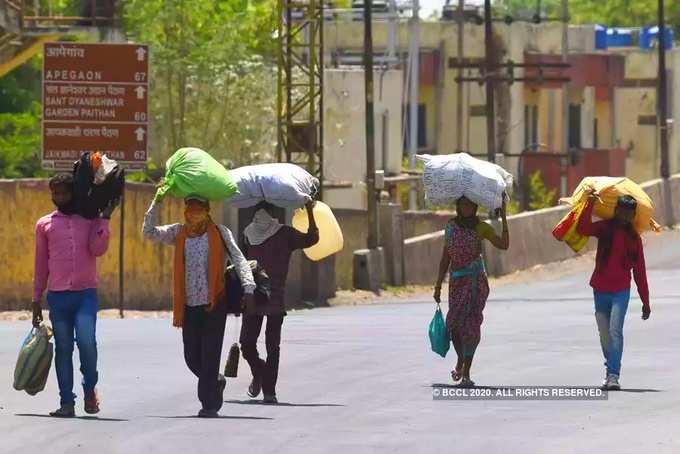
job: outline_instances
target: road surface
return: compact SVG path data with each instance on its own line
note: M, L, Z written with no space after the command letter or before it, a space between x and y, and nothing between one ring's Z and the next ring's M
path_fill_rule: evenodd
M249 378L243 361L239 378L229 381L220 420L202 420L194 417L199 407L195 395L196 382L183 364L180 333L166 320L100 320L99 328L102 411L98 418L56 420L43 416L57 404L56 379L52 371L47 389L34 398L11 389L11 376L19 345L29 328L27 322L0 322L0 448L1 453L205 453L228 452L265 453L520 453L631 452L680 453L680 311L676 308L680 293L680 233L676 232L646 239L653 312L650 321L641 321L639 299L632 300L626 322L622 380L624 391L610 394L608 401L433 401L433 385L448 383L453 355L443 360L430 351L426 331L434 306L423 301L400 301L387 304L319 309L289 314L284 325L278 408L252 403L245 394ZM587 270L567 276L494 288L486 309L483 336L472 374L478 385L599 385L604 373L595 325ZM229 321L225 346L233 340L233 320Z

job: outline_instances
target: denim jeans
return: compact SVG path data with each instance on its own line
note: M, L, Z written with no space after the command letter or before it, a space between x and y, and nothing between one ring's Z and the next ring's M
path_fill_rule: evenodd
M595 305L595 315L600 337L600 340L608 375L614 375L618 377L620 373L624 339L623 332L624 321L630 297L630 288L622 291L613 293L594 291Z
M83 376L82 385L85 393L92 392L98 380L97 361L96 324L98 305L96 288L78 291L49 292L47 297L50 319L54 331L55 347L55 364L62 405L74 405L76 395L73 392L73 360L74 340L78 346L80 361L80 370Z

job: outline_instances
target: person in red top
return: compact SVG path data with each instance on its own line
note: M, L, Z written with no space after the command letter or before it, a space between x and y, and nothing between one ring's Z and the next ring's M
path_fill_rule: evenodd
M644 252L641 237L635 230L632 224L637 208L637 201L631 196L622 196L618 200L614 219L592 223L592 214L595 195L591 193L588 203L579 221L577 228L578 234L596 237L598 241L595 270L592 276L590 283L594 291L595 307L595 315L607 372L602 388L610 390L620 390L619 380L623 347L623 325L630 297L631 279L631 269L642 301L642 319L647 320L651 313Z

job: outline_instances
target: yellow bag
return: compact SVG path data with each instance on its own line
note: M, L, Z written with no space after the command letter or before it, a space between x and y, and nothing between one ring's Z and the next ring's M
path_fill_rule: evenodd
M561 203L576 206L580 203L585 203L588 197L588 191L593 188L598 198L595 203L593 212L595 216L605 220L613 219L619 196L629 195L635 198L637 202L637 208L635 217L632 224L639 234L649 230L657 232L661 230L660 225L652 218L655 207L651 199L640 186L628 178L606 177L586 177L581 182L571 197L560 199Z

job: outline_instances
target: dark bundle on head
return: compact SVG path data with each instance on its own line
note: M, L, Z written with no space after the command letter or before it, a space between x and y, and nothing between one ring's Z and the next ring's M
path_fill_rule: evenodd
M70 190L72 193L74 180L72 174L66 173L59 173L51 178L49 181L49 185L50 189L54 188L59 187Z
M630 210L634 212L637 208L637 202L635 198L629 195L622 195L617 201L617 209Z

